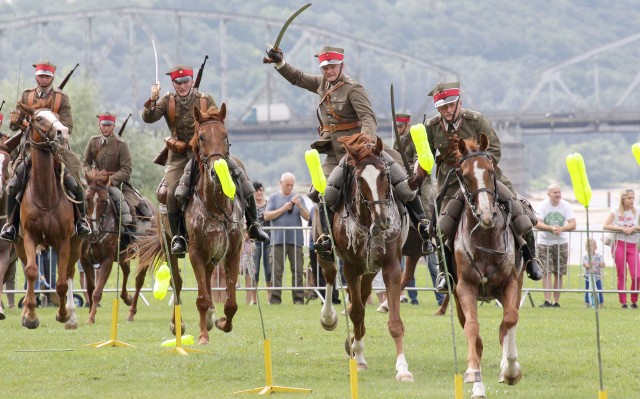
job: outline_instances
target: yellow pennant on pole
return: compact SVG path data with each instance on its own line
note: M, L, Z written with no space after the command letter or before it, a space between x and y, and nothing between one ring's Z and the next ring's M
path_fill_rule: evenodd
M589 183L583 158L580 153L568 154L566 158L566 163L571 179L574 190L575 197L583 206L588 207L592 196L592 190Z
M305 152L305 160L307 164L310 174L312 181L313 186L319 193L324 194L326 189L326 179L322 170L319 153L316 149L312 149Z
M418 163L423 169L429 173L432 171L434 160L433 154L430 148L427 138L426 129L424 124L416 124L411 126L410 130L411 138L414 143L418 157Z
M235 199L236 188L229 171L228 165L225 159L219 159L214 162L214 169L222 185L223 193L231 199Z

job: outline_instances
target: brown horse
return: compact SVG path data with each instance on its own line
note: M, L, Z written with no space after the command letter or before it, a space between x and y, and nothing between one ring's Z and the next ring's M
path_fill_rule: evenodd
M346 200L341 200L337 207L332 223L335 246L338 256L344 260L344 274L348 284L349 304L348 312L354 328L354 335L347 338L345 348L350 355L355 357L359 371L368 369L364 356L365 305L372 288L372 280L381 268L387 292L389 312L388 329L395 343L396 353L396 380L401 381L413 381L413 375L409 372L403 349L404 326L400 316L400 287L401 269L400 262L402 245L407 235L408 227L406 215L402 216L392 193L389 178L389 168L381 154L383 147L382 141L365 134L358 134L338 139L345 145L347 153L347 164L352 176L345 182ZM334 330L337 324L337 316L332 304L332 292L337 272L334 262L318 257L327 284L325 301L321 311L321 325L328 330ZM317 216L313 224L317 235L320 224Z
M229 144L227 132L224 122L226 114L226 105L222 104L219 110L213 106L203 113L197 106L194 110L195 122L195 133L190 143L198 169L199 174L194 190L185 211L186 228L189 238L189 255L198 287L196 303L200 316L199 344L206 344L210 341L208 331L214 326L225 332L230 332L232 328L232 321L238 307L236 300L236 285L238 276L244 225L243 210L241 206L242 199L238 194L233 201L224 194L221 181L214 170L214 161L229 158ZM145 270L162 256L162 241L170 242L171 237L163 226L168 226L168 221L164 213L156 236L141 240L138 244L139 252L139 270ZM224 307L225 316L215 320L215 308L211 298L211 276L215 267L220 261L224 266L226 275L227 295ZM172 275L174 278L175 296L174 301L179 301L182 282L177 266L177 258L171 254ZM170 326L175 334L175 312Z
M25 134L31 147L31 172L23 193L20 210L20 224L22 235L16 244L18 255L25 265L25 271L27 282L27 289L22 316L22 325L31 329L39 327L39 320L35 310L36 300L34 292L35 282L38 276L38 267L36 263L36 247L40 245L52 247L58 255L58 265L56 291L60 300L56 320L65 324L66 329L77 329L77 319L73 297L73 279L75 272L75 264L79 256L81 240L75 234L73 202L67 197L62 183L60 167L55 155L59 147L67 144L68 130L49 109L35 109L23 104L18 104L30 117L30 122Z
M118 210L109 194L107 185L109 178L108 172L93 170L85 174L89 186L86 194L87 210L91 223L92 233L83 239L80 261L87 269L87 291L90 298L90 309L88 323L94 323L97 309L101 301L104 288L111 273L114 262L118 261L123 273L122 278L122 284L120 296L125 304L131 308L127 320L132 322L137 311L137 301L139 297L140 291L144 284L145 274L140 272L136 277L135 292L133 297L127 292L127 283L130 273L130 262L126 248L121 244L119 232L120 227ZM101 265L94 273L92 267L95 263ZM139 223L142 231L144 229L143 223ZM120 252L118 255L117 249L120 244Z
M499 329L499 340L503 350L499 382L505 382L510 385L516 385L521 377L521 372L516 345L516 329L519 317L518 309L523 281L523 270L515 246L514 235L509 227L510 213L502 210L497 201L496 184L496 176L491 156L487 150L489 143L487 137L483 133L479 142L464 140L458 142L459 153L457 175L466 200L466 205L454 241L454 252L458 281L453 293L456 303L457 315L466 335L468 347L468 367L464 376L464 382L473 382L473 398L485 398L485 388L482 381L481 364L483 345L479 332L479 325L477 311L477 300L497 299L503 306L503 319Z
M7 200L5 186L9 179L9 173L8 166L11 159L9 154L5 150L0 150L0 209L2 209L2 215L0 215L0 224L4 224L7 220L6 209L6 204ZM0 299L3 293L4 278L7 271L12 263L15 265L17 258L13 245L9 241L0 240ZM5 310L2 301L0 301L0 320L5 319Z

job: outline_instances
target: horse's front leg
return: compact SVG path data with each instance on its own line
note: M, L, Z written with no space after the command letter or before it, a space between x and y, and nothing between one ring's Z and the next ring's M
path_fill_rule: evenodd
M325 296L320 317L321 326L327 331L331 331L335 330L338 324L338 318L333 303L333 290L336 279L337 271L334 262L324 260L318 257L318 264L320 265L325 281Z
M518 285L514 277L505 289L501 303L503 304L503 319L499 329L499 337L503 352L501 363L501 371L499 379L499 383L505 383L509 385L515 385L521 380L521 367L518 361L518 353L516 345L516 332L519 315L518 307L519 303L518 298Z
M225 256L224 264L226 279L227 294L224 306L224 312L225 316L216 321L216 327L225 332L230 332L233 327L232 323L234 315L237 312L238 306L236 299L236 290L239 271L240 255L240 250L238 249L237 253Z
M56 286L56 291L59 301L58 311L56 315L56 320L61 323L65 323L65 329L72 329L77 328L77 320L71 320L71 316L75 316L75 304L72 300L70 307L67 299L67 295L69 292L69 277L73 277L73 275L71 267L75 267L75 265L69 265L70 249L70 239L67 237L66 239L61 241L58 250L58 278Z
M183 282L178 262L178 258L174 255L170 255L171 275L174 289L173 304L174 302L173 312L171 320L170 327L171 332L175 335L176 330L175 305L181 305L181 299L180 295L182 287ZM179 320L181 327L181 333L184 334L186 330L182 315L181 316L181 320Z
M349 316L353 324L354 333L352 337L347 337L345 348L348 354L356 360L358 370L363 371L367 370L368 366L364 356L364 345L363 338L366 332L366 328L364 323L365 313L365 307L366 299L363 301L362 297L363 295L361 291L364 284L362 280L366 280L369 292L372 280L374 275L361 275L357 274L352 271L352 266L345 262L345 276L349 291L350 302L347 308Z
M127 288L127 284L130 273L130 262L121 260L120 265L123 273L122 281L121 292L120 296L126 306L131 306L132 302L132 297L128 293ZM127 256L124 252L120 254L120 260L123 256Z
M135 292L131 304L127 318L127 321L134 321L134 318L137 313L137 305L141 290L144 284L145 278L145 272L137 273L135 280Z
M26 257L26 265L24 269L27 282L27 290L23 304L23 308L21 320L21 325L29 329L36 329L39 325L39 320L35 308L36 308L35 285L36 279L38 278L39 272L36 262L35 244L27 234L24 239L23 245Z
M482 381L480 364L480 360L482 351L482 342L479 333L479 323L477 317L477 288L466 283L461 278L456 287L456 291L458 302L463 319L459 315L467 340L467 351L468 349L467 359L468 367L463 378L465 383Z
M100 305L103 294L104 288L106 285L112 269L114 259L112 257L108 257L100 262L100 266L96 273L97 275L97 281L94 289L92 295L92 303L87 321L87 323L91 324L95 323L95 319L98 307Z
M396 368L397 372L396 377L396 381L407 382L414 382L413 374L408 370L408 364L405 357L403 341L404 333L404 325L401 319L400 314L401 273L400 263L398 259L393 259L390 263L384 267L382 273L386 288L388 305L389 310L388 315L388 329L394 341L396 349Z

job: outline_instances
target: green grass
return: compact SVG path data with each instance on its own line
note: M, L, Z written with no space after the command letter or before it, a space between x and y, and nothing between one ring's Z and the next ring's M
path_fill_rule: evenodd
M136 348L90 348L86 344L108 340L110 333L110 311L113 293L106 296L95 325L81 324L77 331L66 331L55 320L55 308L38 308L41 324L35 331L19 327L19 309L11 309L6 320L0 322L0 344L2 396L9 398L44 396L49 397L115 397L155 398L176 396L185 397L221 397L232 392L264 386L263 341L258 309L241 304L231 334L211 331L211 344L202 348L207 353L184 356L164 353L159 343L171 338L168 326L171 308L163 301L152 300L150 308L142 304L135 323L125 322L126 308L120 303L118 340L131 344ZM501 318L501 310L492 304L480 306L481 331L485 344L483 370L487 394L492 398L539 398L544 396L558 398L595 398L599 389L594 311L584 308L580 294L565 294L561 309L532 308L528 303L521 312L517 343L524 374L519 385L511 387L497 383L501 352L497 339L497 331ZM421 293L421 306L402 305L402 314L406 329L405 345L407 360L417 382L410 384L395 383L395 351L386 327L387 316L376 312L374 306L367 306L367 331L365 347L369 370L359 375L360 398L452 398L454 370L450 317L431 317L434 310L432 293ZM262 306L267 336L271 341L273 366L273 384L278 385L313 389L312 394L299 396L311 398L349 398L348 359L343 348L346 331L343 315L335 332L325 332L319 325L319 301L313 301L307 306L291 306L285 293L283 306ZM638 398L640 365L637 354L640 312L611 307L600 311L604 384L610 398ZM188 334L197 334L197 313L194 305L195 293L185 293L183 309ZM466 345L462 329L456 324L455 330L459 373L465 370ZM87 308L79 309L81 323L87 318ZM465 384L465 397L470 397L470 386ZM292 398L296 394L277 394Z

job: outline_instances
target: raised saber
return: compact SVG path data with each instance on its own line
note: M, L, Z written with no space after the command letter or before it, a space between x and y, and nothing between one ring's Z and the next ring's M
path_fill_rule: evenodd
M412 171L409 165L409 163L406 157L405 149L404 144L401 140L398 132L396 118L393 83L391 84L390 89L391 109L392 113L392 117L393 129L395 136L397 142L400 149L400 153L403 163L408 174L410 176L412 175Z
M153 51L154 51L155 69L155 84L158 85L159 85L158 71L158 59L156 47L154 40L150 40L152 41Z
M284 24L281 29L277 37L273 47L276 50L278 50L282 39L287 29L294 19L304 11L312 5L312 3L307 3L307 4L303 6L291 15Z

